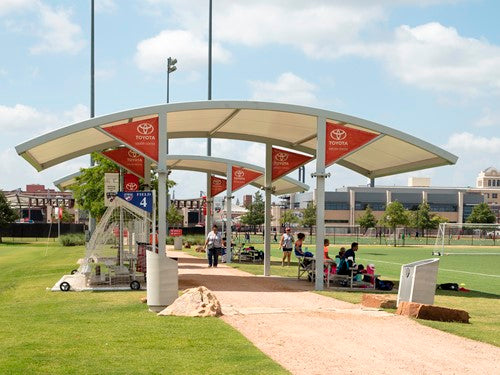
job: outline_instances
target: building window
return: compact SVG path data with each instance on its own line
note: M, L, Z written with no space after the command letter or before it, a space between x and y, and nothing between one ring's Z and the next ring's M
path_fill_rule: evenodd
M386 207L386 203L380 202L361 202L357 201L356 203L355 201L355 210L360 211L364 211L369 204L371 208L374 211L385 211Z
M498 194L496 193L492 193L492 198L496 198L494 199L498 198Z
M496 180L492 180L492 186L496 186Z
M430 209L430 211L435 212L456 212L459 210L458 209L457 205L451 204L433 203L429 203Z
M492 181L490 178L488 181L488 186L491 187L492 185Z
M486 193L484 194L487 199L489 199L489 193Z
M325 204L325 209L328 210L349 210L349 203L345 202L340 202L326 201Z

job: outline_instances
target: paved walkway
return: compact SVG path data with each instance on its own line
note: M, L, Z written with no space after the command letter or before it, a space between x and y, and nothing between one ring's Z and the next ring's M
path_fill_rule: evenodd
M222 319L237 329L261 350L292 373L299 374L500 374L500 348L460 337L420 325L410 319L332 299L309 291L313 286L307 281L274 277L267 278L253 275L224 265L214 268L207 268L206 261L180 252L169 251L169 256L179 257L179 288L183 289L203 285L212 290L221 302L224 315Z

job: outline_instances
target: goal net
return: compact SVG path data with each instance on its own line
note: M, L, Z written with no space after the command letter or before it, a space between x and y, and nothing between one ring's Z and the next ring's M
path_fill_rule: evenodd
M500 254L500 228L500 224L461 223L463 224L453 223L440 223L437 234L434 248L433 255L493 255ZM498 249L490 250L490 246L499 246ZM476 247L485 246L482 250Z

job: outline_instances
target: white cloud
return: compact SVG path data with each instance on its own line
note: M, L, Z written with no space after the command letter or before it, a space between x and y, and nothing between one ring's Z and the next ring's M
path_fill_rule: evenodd
M483 93L500 93L500 47L482 40L461 36L456 29L434 22L412 28L406 25L398 27L395 31L393 40L386 43L363 43L346 48L346 52L369 57L374 57L384 61L389 71L404 82L425 89L469 95L475 95Z
M480 116L474 124L474 125L478 127L491 127L495 126L499 128L500 128L500 111L498 110L492 110L489 108L485 108L482 113L481 118Z
M0 131L5 134L20 134L20 132L29 131L31 135L34 129L38 129L39 132L43 133L51 129L55 129L63 123L79 121L88 117L89 110L85 105L79 104L72 108L59 114L39 110L33 107L21 104L17 104L11 107L0 105Z
M38 172L27 162L17 154L14 148L6 148L0 152L0 158L2 162L1 170L2 178L0 182L0 189L5 190L12 190L18 188L24 188L26 184L35 183L43 184L47 187L53 187L52 182L67 175L77 172L82 167L88 167L89 163L89 156L80 157L53 167L43 172Z
M190 31L182 30L166 30L153 37L142 41L137 46L137 51L135 56L135 60L139 68L145 71L154 72L158 72L165 71L166 61L169 56L177 58L179 70L188 71L194 70L207 64L208 46L206 40L201 36L197 35ZM231 57L230 52L223 48L217 42L212 45L213 51L213 62L225 63L229 61Z
M490 156L500 155L500 137L488 137L478 136L468 132L463 132L461 133L453 133L450 137L444 148L452 151L461 152L468 152L480 154L486 154Z
M488 137L477 135L467 132L461 132L452 134L443 148L457 155L459 159L456 165L448 168L453 168L452 173L452 178L450 179L448 174L446 174L447 180L447 185L456 186L474 186L475 182L475 176L482 170L492 165L498 164L500 157L500 137Z
M116 10L117 5L116 4L114 0L96 0L95 3L95 11L101 13L110 13Z
M252 100L256 100L282 102L305 105L309 105L317 103L317 99L314 93L316 86L290 72L286 72L279 76L276 82L260 81L248 81L253 91L252 96Z
M37 36L40 40L29 49L32 54L51 53L61 53L61 52L74 54L80 51L84 47L85 43L82 33L81 27L77 24L71 21L72 13L70 9L61 7L56 8L46 4L40 0L2 0L0 3L0 16L7 16L13 13L19 13L25 15L31 13L37 15L37 22L33 22L31 16L27 23L22 19L7 19L5 24L10 32L27 33Z
M357 0L347 1L335 0L296 1L292 0L259 0L243 2L221 0L214 3L214 40L227 48L230 44L255 47L273 44L292 46L313 59L330 59L353 55L378 59L384 62L390 72L403 82L428 90L469 95L500 92L500 47L481 39L461 36L456 29L434 22L414 27L404 25L396 28L389 41L382 41L388 37L381 27L392 9L402 6L426 6L461 2L452 0L391 0L372 2ZM189 2L178 0L150 0L152 8L162 4L168 6L168 13L163 13L176 25L197 35L206 35L207 8L206 1Z
M54 9L39 2L40 29L38 35L41 39L39 43L29 49L32 54L39 54L45 52L67 52L73 54L77 53L84 47L85 43L80 26L70 21L71 11L64 9Z
M21 11L34 5L37 3L37 0L4 0L0 1L0 16L15 12Z

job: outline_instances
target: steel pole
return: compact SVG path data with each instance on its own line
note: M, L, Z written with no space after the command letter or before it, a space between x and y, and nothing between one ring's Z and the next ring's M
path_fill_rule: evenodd
M325 171L325 154L326 144L325 146L326 120L324 117L317 117L317 143L316 166L316 172L313 177L316 177L316 249L315 253L316 261L316 269L315 290L323 290L324 286L323 278L324 258L323 251L325 232L324 222L325 204L325 180L326 176Z
M264 276L270 276L271 272L270 268L271 246L271 202L272 180L272 144L268 143L266 145L265 177L265 218L264 241Z

